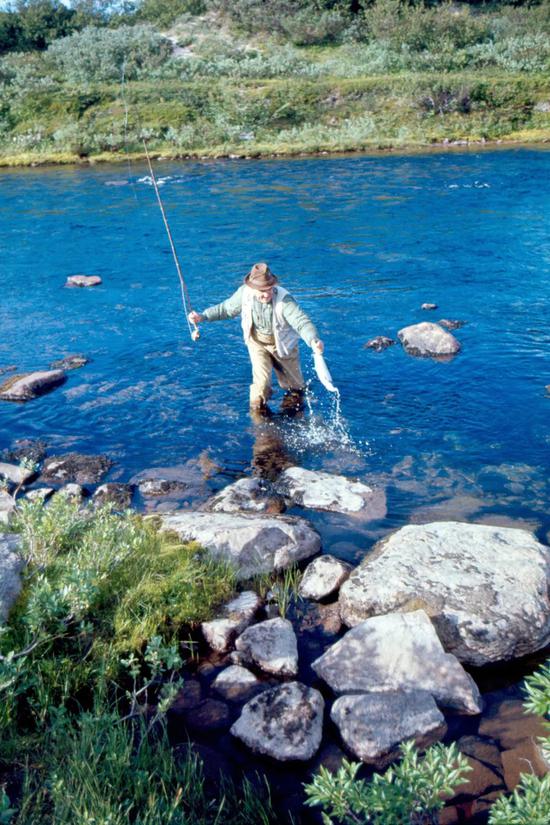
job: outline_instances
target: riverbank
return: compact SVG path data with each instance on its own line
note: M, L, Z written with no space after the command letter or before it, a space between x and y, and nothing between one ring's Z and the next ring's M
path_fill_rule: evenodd
M30 87L7 95L5 106L10 109L11 126L0 143L0 167L56 164L117 162L144 159L143 138L154 156L169 159L192 158L250 158L388 151L410 152L468 146L532 144L550 142L550 80L547 74L483 74L458 71L441 76L430 73L406 73L344 78L337 77L234 80L228 78L185 82L161 80L156 83L136 81L121 88L120 84L95 84L80 88L60 83L47 84L45 90Z

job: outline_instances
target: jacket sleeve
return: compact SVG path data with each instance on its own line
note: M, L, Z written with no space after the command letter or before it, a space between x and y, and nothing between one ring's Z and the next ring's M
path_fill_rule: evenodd
M206 309L201 313L207 321L212 321L223 320L235 317L241 313L242 305L242 296L244 284L233 294L229 298L222 302Z
M313 340L319 338L318 332L315 326L308 316L299 306L292 296L286 295L282 302L282 313L285 320L298 334L304 341L310 347Z

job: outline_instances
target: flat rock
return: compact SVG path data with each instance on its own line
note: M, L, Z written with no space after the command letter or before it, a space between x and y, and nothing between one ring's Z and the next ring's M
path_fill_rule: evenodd
M428 617L421 609L410 613L396 613L368 619L355 627L312 663L313 670L337 693L423 690L431 694L439 705L465 714L478 714L481 709L481 698L475 683L453 655L445 653Z
M298 661L297 640L291 623L287 620L279 617L261 622L246 629L236 641L236 648L244 662L254 664L267 673L282 676L295 676L298 671Z
M361 482L319 471L313 471L298 467L289 467L281 473L277 483L277 488L292 504L313 509L355 514L364 519L371 520L384 518L387 512L385 491L373 488Z
M550 549L538 542L533 534L521 529L443 521L422 525L407 525L381 541L341 587L339 599L342 618L350 627L371 616L422 608L428 613L446 650L457 656L462 661L477 666L522 656L545 647L550 641L550 601L548 591L550 576Z
M51 370L47 371L38 371L14 375L5 381L0 386L0 399L8 401L21 402L27 402L47 393L64 382L66 380L66 376L63 370Z
M0 490L0 524L9 524L11 521L15 513L15 502L12 496L5 492Z
M60 369L66 371L77 369L82 367L89 363L89 359L82 355L76 354L72 354L55 361L50 364L50 369Z
M21 590L21 575L24 565L23 559L18 552L21 540L17 534L0 533L0 619L3 623L7 620L9 613Z
M389 347L394 345L397 343L394 339L384 336L377 336L369 340L364 346L366 348L372 349L377 352L383 351Z
M108 482L98 487L94 493L92 499L94 503L99 505L108 504L112 504L116 509L123 510L127 509L131 506L133 491L133 486L129 484L120 482Z
M284 569L296 562L314 555L320 550L320 536L304 519L285 516L247 515L180 511L162 516L162 529L175 531L183 541L196 541L208 550L213 557L230 562L236 567L238 578L247 579L259 573L268 573Z
M338 728L343 741L349 750L362 761L380 768L384 767L398 755L398 747L401 742L412 739L418 747L422 749L443 737L447 729L446 723L431 694L421 690L377 692L367 694L342 696L335 701L331 710L331 717Z
M418 324L411 325L400 330L398 336L405 350L411 355L427 357L434 356L452 356L459 352L461 347L456 338L449 332L441 328L437 323L423 322Z
M0 476L2 476L11 482L16 485L23 485L29 481L36 475L36 471L33 469L28 469L21 465L15 465L3 462L0 462Z
M304 598L318 601L329 596L337 591L350 574L352 566L328 554L315 559L307 566L299 586L299 594Z
M263 692L249 701L243 708L241 715L231 728L231 733L253 751L264 754L279 761L296 760L309 760L316 752L321 744L324 701L319 692L299 682L291 682Z
M95 275L89 276L81 274L77 274L68 277L64 286L71 287L90 287L102 284L102 278Z
M69 453L61 456L53 456L47 459L44 463L41 476L42 480L61 483L70 482L81 484L97 484L113 465L113 461L103 455L88 455L76 453Z
M204 504L204 509L213 512L229 512L278 513L284 512L285 506L283 498L275 493L271 484L267 480L255 477L241 479L226 487Z
M243 666L237 665L232 665L221 672L216 678L212 684L212 688L218 693L227 701L243 702L251 698L251 696L257 692L261 685L260 681L253 673Z

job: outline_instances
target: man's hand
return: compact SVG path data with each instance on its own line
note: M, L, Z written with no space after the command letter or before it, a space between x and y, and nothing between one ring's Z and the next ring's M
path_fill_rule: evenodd
M191 311L188 316L189 321L194 324L198 324L204 320L204 316L201 314L195 311Z
M324 353L324 344L322 340L318 339L313 339L311 343L311 346L314 351L320 354Z

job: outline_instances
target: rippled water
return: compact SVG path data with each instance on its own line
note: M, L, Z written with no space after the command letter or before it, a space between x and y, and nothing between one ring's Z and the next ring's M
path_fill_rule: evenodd
M249 471L258 451L276 449L303 466L356 475L387 488L389 516L381 523L359 528L363 547L390 528L409 522L447 517L495 523L521 520L544 537L548 528L548 456L550 445L550 363L548 322L550 241L550 153L540 149L443 155L169 163L156 163L162 194L194 305L199 310L230 295L254 261L266 260L317 323L326 345L326 360L341 394L341 419L335 420L334 400L314 377L310 353L303 351L304 368L312 389L311 411L301 421L275 417L259 428L247 416L249 365L237 320L203 326L200 342L192 344L182 312L178 282L153 191L141 165L0 172L0 367L15 363L20 371L42 368L67 353L83 353L93 360L85 368L69 373L66 385L25 406L0 402L0 447L26 436L46 439L51 453L72 450L107 453L117 461L116 475L124 479L145 467L181 464L203 452L224 470L216 484ZM380 334L392 336L409 323L442 318L461 319L466 325L455 333L464 349L447 364L408 356L399 344L379 354L363 348L367 339ZM349 525L336 517L318 516L326 546L350 558L357 552ZM91 289L63 289L66 276L79 272L102 275L104 285ZM423 301L439 304L435 313L419 309Z

